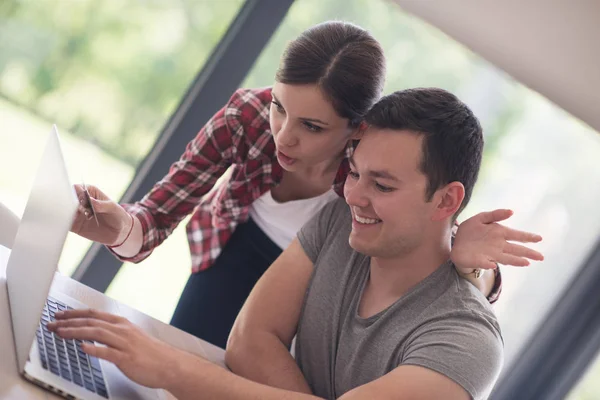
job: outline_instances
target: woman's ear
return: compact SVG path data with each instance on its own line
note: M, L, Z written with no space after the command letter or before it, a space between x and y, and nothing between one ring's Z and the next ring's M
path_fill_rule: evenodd
M352 140L361 140L365 132L368 128L368 124L365 121L361 121L358 126L354 131L354 132L351 137Z

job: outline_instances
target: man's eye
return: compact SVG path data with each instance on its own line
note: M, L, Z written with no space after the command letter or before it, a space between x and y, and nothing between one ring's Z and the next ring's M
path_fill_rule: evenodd
M390 192L394 190L393 188L389 187L376 183L375 182L376 189L382 192Z
M318 132L322 131L323 128L319 126L312 124L308 122L304 122L304 124L309 131L314 132Z

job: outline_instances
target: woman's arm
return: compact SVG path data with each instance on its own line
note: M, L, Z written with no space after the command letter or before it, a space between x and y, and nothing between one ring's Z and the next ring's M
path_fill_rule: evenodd
M210 191L232 163L235 157L244 154L246 129L243 117L253 112L258 115L262 110L263 103L268 105L270 98L269 89L254 92L251 100L244 94L249 91L238 90L226 105L211 118L188 145L180 159L172 165L167 175L160 180L141 201L131 204L118 205L106 197L103 201L110 204L98 204L94 201L97 188L89 186L94 204L101 214L103 209L110 209L117 221L112 228L118 230L107 240L102 241L84 234L97 229L94 219L88 217L84 227L78 230L81 235L113 247L109 249L120 259L124 261L139 262L148 256L154 248L163 242L186 216L193 212L203 196Z
M543 261L543 255L533 249L511 242L530 243L535 243L542 240L540 235L517 230L498 224L498 222L508 219L514 213L510 210L500 209L489 212L483 212L468 219L458 226L451 253L451 259L460 275L466 278L472 283L493 302L497 299L501 289L501 279L498 264L518 266L529 266L530 260ZM482 269L480 276L475 272Z

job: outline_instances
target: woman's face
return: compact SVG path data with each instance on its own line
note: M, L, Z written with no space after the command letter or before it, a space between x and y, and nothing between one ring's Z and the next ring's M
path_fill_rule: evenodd
M349 127L349 121L336 113L333 107L316 85L292 85L276 82L272 90L272 103L270 109L270 124L277 151L277 158L281 166L286 170L291 172L329 162L338 157L344 150L348 141L357 130Z

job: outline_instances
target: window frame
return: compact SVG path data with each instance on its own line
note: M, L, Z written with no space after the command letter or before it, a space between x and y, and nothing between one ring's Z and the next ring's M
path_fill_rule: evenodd
M181 156L181 152L187 143L193 139L201 127L223 106L249 73L254 63L286 15L294 0L246 0L225 34L215 48L185 94L176 110L166 123L153 148L137 168L133 179L119 202L128 203L141 198L167 173L171 164ZM94 242L72 275L72 278L101 292L105 292L123 264L102 245Z

